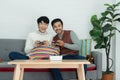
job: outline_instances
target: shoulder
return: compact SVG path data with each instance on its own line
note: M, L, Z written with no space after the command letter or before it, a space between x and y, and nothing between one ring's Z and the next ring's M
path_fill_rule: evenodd
M71 36L76 36L76 33L75 32L71 30L70 33Z
M72 29L70 32L71 34L75 34L75 33Z
M29 35L36 34L36 32L30 32Z
M76 33L72 30L64 30L64 33L73 34L74 34Z
M64 32L71 32L73 30L64 30Z

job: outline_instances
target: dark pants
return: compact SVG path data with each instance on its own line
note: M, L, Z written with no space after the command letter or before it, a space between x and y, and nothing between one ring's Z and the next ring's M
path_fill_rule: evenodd
M79 60L85 60L87 58L82 56L76 55L66 55L62 57L64 58L62 59L66 60L68 59ZM62 76L59 69L51 69L52 75L54 76L54 80L63 80ZM85 75L86 73L87 65L84 65ZM77 75L77 72L76 73Z
M24 60L29 59L29 57L19 52L10 52L9 54L9 58L12 60L16 60L16 59L20 60Z
M12 52L9 54L9 58L12 60L17 60L15 59L24 60L29 59L29 57L25 55L18 52ZM52 69L50 70L53 76L54 80L63 80L62 76L59 69ZM87 59L85 57L77 55L67 55L63 56L63 59L76 59L74 60L78 59L82 60ZM87 65L84 65L85 73L86 75L86 71Z

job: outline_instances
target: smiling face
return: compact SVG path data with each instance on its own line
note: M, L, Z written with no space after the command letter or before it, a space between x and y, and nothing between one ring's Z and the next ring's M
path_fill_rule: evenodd
M41 33L45 33L48 27L48 24L43 21L42 21L38 24L38 28Z
M53 25L53 29L56 33L60 35L61 33L62 35L63 30L63 26L61 22L59 20L57 23L56 21Z

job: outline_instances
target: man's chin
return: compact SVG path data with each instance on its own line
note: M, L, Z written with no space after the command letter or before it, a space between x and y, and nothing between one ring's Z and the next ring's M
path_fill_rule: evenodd
M47 31L40 31L41 33L45 33Z
M60 34L60 32L56 31L57 34Z
M62 33L59 32L55 32L60 35Z
M63 31L59 30L54 32L58 33L56 34L61 34L62 32Z

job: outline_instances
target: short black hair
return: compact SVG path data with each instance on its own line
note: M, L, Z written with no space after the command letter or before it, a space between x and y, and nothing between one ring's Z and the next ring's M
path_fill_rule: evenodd
M37 21L38 24L42 22L42 21L47 24L49 24L49 20L48 17L44 16L42 16L38 18Z
M62 22L61 23L63 26L63 21L59 18L55 18L57 19L52 20L51 24L53 27L54 23L58 22Z

